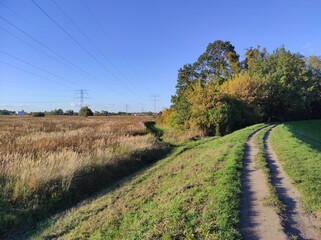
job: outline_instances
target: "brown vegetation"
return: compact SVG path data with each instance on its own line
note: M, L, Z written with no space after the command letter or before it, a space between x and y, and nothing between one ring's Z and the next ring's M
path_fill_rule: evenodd
M0 194L0 209L2 217L0 217L0 232L5 231L11 225L19 225L21 216L30 216L30 211L44 214L50 209L56 208L58 202L78 200L88 193L92 193L107 184L142 167L142 155L153 150L160 149L161 146L153 135L146 132L144 122L152 119L145 117L123 117L93 117L89 118L73 117L52 117L40 118L22 117L0 117L0 182L2 190Z

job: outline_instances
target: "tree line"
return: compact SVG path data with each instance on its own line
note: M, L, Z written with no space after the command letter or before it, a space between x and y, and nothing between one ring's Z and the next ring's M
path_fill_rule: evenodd
M232 44L228 41L217 40L207 46L206 50L194 63L185 65L178 70L178 75L175 95L171 99L172 104L170 108L163 111L161 117L163 122L177 129L184 130L195 128L201 130L204 135L223 135L240 128L260 122L299 120L321 118L321 57L313 56L306 57L298 53L293 53L282 46L270 53L264 48L248 48L245 54L245 59L241 61Z

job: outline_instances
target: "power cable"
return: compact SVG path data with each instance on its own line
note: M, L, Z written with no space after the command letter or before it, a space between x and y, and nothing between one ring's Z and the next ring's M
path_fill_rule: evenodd
M64 46L64 45L60 43L50 36L43 31L28 20L19 14L2 2L0 0L0 4L2 5L13 14L24 21L25 22L41 33L49 39L54 42L61 47L66 51L70 53L69 49Z
M81 29L72 19L59 5L55 0L51 0L55 5L61 12L73 25L91 44L106 60L107 61L119 72L122 76L126 78L126 77L104 53L88 36L85 32L81 30ZM127 87L129 87L115 75L109 70L108 71L113 77L119 81L124 85ZM128 82L130 83L129 80Z
M82 49L92 58L103 68L108 72L117 80L121 83L124 84L121 80L116 77L108 68L104 66L100 60L99 60L91 53L76 39L66 30L55 20L42 8L33 0L30 0L33 4L39 8L43 13L57 25L67 36L71 39Z
M102 25L95 16L92 12L88 6L85 2L84 0L81 0L87 10L96 23L97 25L104 34L105 36L115 49L129 68L134 74L136 77L136 78L140 80L140 79L137 73L134 71L125 57L121 52L114 41L113 41L109 35L105 30Z
M64 57L62 55L51 49L41 42L24 31L8 20L0 16L0 20L1 19L9 24L13 27L27 36L45 48L52 53L61 58L75 68L82 72L81 74L84 75L84 74L88 77L99 82L103 85L105 85L105 83L101 81L84 70L83 70ZM37 49L37 48L28 43L20 38L16 36L0 26L0 28L13 36L36 49ZM129 97L114 89L109 86L106 86L110 89L126 97ZM49 55L38 49L39 51L40 51L48 56L51 56ZM62 62L58 61L59 62L61 63Z
M6 52L0 49L0 51L1 53L6 55L17 60L26 64L33 67L46 73L56 78L59 78L72 84L75 85L79 86L78 84L65 78L50 72L44 69L33 64L21 59Z
M55 83L64 87L71 88L70 86L65 85L60 82L57 82L53 80L43 76L37 74L29 71L27 70L12 64L4 62L0 60L0 64L1 63L3 64L19 70L29 74L32 75L36 76L36 77L50 81Z
M0 16L0 20L1 19L6 22L13 27L27 36L36 42L49 51L59 57L63 59L63 60L79 70L80 71L84 73L88 76L92 76L90 74L83 70L78 67L70 61L64 57L60 54L50 48L32 36L8 20Z

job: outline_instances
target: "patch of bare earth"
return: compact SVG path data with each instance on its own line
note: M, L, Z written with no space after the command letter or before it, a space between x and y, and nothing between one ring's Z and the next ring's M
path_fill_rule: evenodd
M293 185L287 175L284 171L279 161L268 140L271 132L273 128L267 132L264 139L264 147L266 156L271 173L272 183L276 188L277 193L280 199L286 206L286 210L282 214L283 220L283 224L285 231L289 238L296 239L309 239L314 240L321 239L321 235L317 229L318 223L317 218L311 214L306 213L301 203L301 195Z
M241 232L245 240L246 239L252 240L261 239L269 239L278 240L287 239L285 234L279 217L273 208L273 207L264 205L264 199L269 195L269 191L266 178L262 170L257 167L256 156L259 151L258 147L254 141L255 134L250 135L247 141L246 146L243 167L242 181L243 191L241 211Z

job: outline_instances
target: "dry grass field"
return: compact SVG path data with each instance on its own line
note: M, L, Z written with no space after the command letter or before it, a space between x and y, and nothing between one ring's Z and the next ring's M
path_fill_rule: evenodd
M142 167L149 159L144 159L144 155L156 150L164 148L152 134L147 133L144 122L152 120L147 117L139 117L125 116L117 117L88 117L90 118L57 116L57 117L34 118L30 117L0 117L0 182L1 186L0 199L0 233L10 230L14 226L33 224L35 219L43 217L61 206L78 200L104 187L109 183L127 175Z

